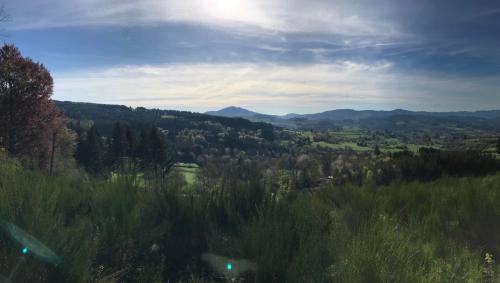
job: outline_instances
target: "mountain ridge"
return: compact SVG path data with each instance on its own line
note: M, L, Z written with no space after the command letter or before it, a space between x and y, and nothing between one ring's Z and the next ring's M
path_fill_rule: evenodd
M202 113L208 115L226 117L230 117L234 118L236 117L245 118L257 115L261 115L261 114L244 108L233 106L229 106L219 110L213 111L209 111Z
M291 113L283 115L274 115L255 112L241 107L229 106L216 111L210 111L203 113L208 115L228 117L236 118L236 117L260 120L274 120L279 119L288 120L293 119L322 120L331 120L335 121L348 120L357 120L374 117L378 118L399 115L420 115L438 117L473 117L489 119L500 118L500 110L457 111L445 111L441 112L419 111L414 111L402 109L386 110L365 110L343 109L335 109L316 113L306 114L301 114Z

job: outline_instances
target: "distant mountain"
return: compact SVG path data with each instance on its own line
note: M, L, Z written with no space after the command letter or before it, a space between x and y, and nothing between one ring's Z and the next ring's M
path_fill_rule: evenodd
M500 110L489 110L487 111L476 111L470 112L466 111L448 112L416 112L414 113L433 116L438 117L472 117L488 119L495 119L500 118Z
M96 122L100 131L106 133L110 132L115 121L125 121L135 128L140 128L140 124L157 124L166 129L177 129L181 125L188 128L197 128L199 121L212 121L220 123L226 127L245 128L253 129L262 127L267 129L265 125L251 122L262 122L271 124L275 126L292 129L303 129L332 130L344 127L358 127L373 130L388 130L400 132L409 132L415 130L424 130L443 131L454 128L478 129L490 131L500 130L500 110L467 112L463 111L457 112L429 112L421 111L417 112L399 109L387 111L340 109L311 114L288 114L283 116L262 114L238 107L231 106L217 111L211 111L204 114L167 110L148 110L140 107L136 109L119 105L108 105L85 103L62 102L56 101L57 106L69 117L78 120L92 120ZM166 119L169 117L175 117L175 119ZM245 122L243 119L250 120Z
M471 127L470 122L474 122L476 126L483 125L484 127L491 128L491 123L498 125L500 118L500 110L480 111L435 112L417 111L412 111L401 109L397 109L389 111L365 110L341 109L332 110L319 113L307 114L300 114L292 113L281 116L261 114L243 108L231 106L217 111L211 111L204 114L234 118L238 117L247 119L256 122L263 122L270 123L276 126L294 129L333 129L347 123L354 123L360 126L371 128L384 127L388 129L401 129L405 127L394 127L393 122L402 117L409 120L413 117L416 123L421 126L430 123L445 124L449 125L453 122L460 121L459 125ZM417 126L414 123L404 123L407 125ZM476 119L484 119L482 124Z
M210 111L203 113L205 114L215 116L228 117L232 117L232 118L236 117L245 118L249 118L256 115L262 115L260 114L243 108L232 106L217 110L219 111Z
M339 109L313 114L308 114L300 116L309 120L331 120L335 121L350 120L357 120L369 118L383 118L398 115L414 115L434 117L471 117L489 119L494 119L500 117L500 110L482 111L466 112L468 111L450 112L437 112L415 111L399 109L388 111L362 110Z
M291 113L288 114L280 116L280 118L285 119L291 119L303 116L301 114Z
M308 114L301 116L309 120L332 120L336 121L349 120L357 120L376 117L377 118L382 117L386 117L396 115L406 115L414 112L398 109L390 111L361 110L343 109L339 109L337 110L332 110L324 112L312 114Z
M257 113L240 107L231 106L217 111L211 111L204 113L212 116L233 117L237 117L246 118L255 121L259 121L282 124L283 123L289 123L283 120L292 120L296 119L316 121L321 120L329 120L336 121L351 120L356 121L368 118L384 118L396 115L414 115L434 117L471 117L489 119L493 119L500 118L500 110L476 111L438 112L412 111L401 109L397 109L389 111L365 110L341 109L332 110L323 112L303 115L294 113L287 114L282 116Z

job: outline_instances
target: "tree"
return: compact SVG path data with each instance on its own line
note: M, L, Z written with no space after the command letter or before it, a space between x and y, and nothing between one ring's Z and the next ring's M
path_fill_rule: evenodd
M173 165L171 152L168 147L166 136L156 127L152 127L150 134L150 144L151 156L152 158L150 162L154 169L155 174L163 178Z
M141 158L143 169L152 171L154 176L163 179L170 170L174 163L173 155L170 148L168 147L167 138L164 133L159 130L158 128L153 126L149 131L143 130L141 133L141 140L139 146L139 158Z
M33 162L37 162L41 165L48 165L51 154L56 149L51 146L57 144L57 140L64 128L64 120L62 114L50 98L53 92L53 80L50 74L42 64L33 62L31 59L23 57L18 49L12 45L4 45L0 50L0 146L4 147L13 155L30 157Z
M88 171L96 175L101 175L105 168L104 164L105 148L102 139L94 124L87 132L86 138L80 137L79 140L77 152L77 160L82 164L83 164Z
M125 129L125 134L127 142L127 150L126 155L130 157L135 158L137 145L137 140L135 135L133 131L127 126Z
M87 150L87 143L86 136L87 132L81 127L81 123L79 120L74 128L77 137L76 139L76 143L75 158L78 163L84 165L86 164L88 155Z
M332 163L334 160L333 152L329 150L330 151L328 151L321 155L320 159L322 171L324 176L330 176L332 173Z
M497 140L496 149L498 154L500 154L500 137L498 137Z
M124 165L124 158L126 157L128 149L128 142L127 140L125 126L118 122L114 124L112 134L109 151L109 158L110 164L113 169L117 169L119 170L123 169Z

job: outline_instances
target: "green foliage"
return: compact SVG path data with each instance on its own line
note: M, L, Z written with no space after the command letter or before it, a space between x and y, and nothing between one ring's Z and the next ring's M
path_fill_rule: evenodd
M65 131L63 118L59 110L51 99L53 91L53 80L50 74L43 64L34 62L30 58L24 57L16 47L12 45L4 44L0 49L0 147L4 148L11 154L22 158L25 164L35 168L46 169L51 173L53 173L55 153L59 148L59 143L64 143Z
M444 241L435 241L427 242L422 240L416 230L406 228L384 214L367 219L366 223L360 226L358 231L350 236L335 232L335 238L341 243L337 243L335 253L341 260L331 266L330 270L333 281L338 282L477 282L481 280L481 263L479 255L472 253L468 250ZM439 253L439 244L443 244L450 249L445 255Z
M500 176L476 178L446 178L430 183L393 183L385 187L324 185L317 193L295 192L277 198L260 166L244 159L214 161L220 175L212 180L205 180L204 187L191 193L177 190L175 179L167 179L163 186L135 185L134 177L126 174L115 176L112 181L97 181L90 179L60 176L51 177L24 169L15 161L0 155L0 220L16 224L39 239L63 258L63 264L58 266L42 263L29 256L16 282L211 282L216 276L200 258L206 252L257 263L256 274L245 274L246 279L262 282L495 282L500 271L494 260L500 256L500 211L497 205L500 201ZM0 273L6 274L16 261L21 247L1 232L0 241ZM199 182L210 176L202 167Z
M500 154L500 137L497 138L496 149L497 153Z
M77 129L78 136L77 147L75 155L76 160L82 165L84 166L87 171L95 175L102 175L104 171L106 165L105 158L106 149L101 136L93 124L84 134L82 129L80 128Z
M327 267L332 261L332 254L328 251L330 242L329 235L331 227L329 216L329 210L318 198L302 196L302 198L288 202L280 203L262 210L255 220L243 227L242 238L242 243L245 255L255 260L259 268L257 276L259 282L323 282L328 278Z

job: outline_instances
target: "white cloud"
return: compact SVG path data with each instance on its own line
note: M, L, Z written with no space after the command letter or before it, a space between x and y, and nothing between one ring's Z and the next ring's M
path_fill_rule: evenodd
M441 110L486 109L498 107L498 93L499 83L493 79L445 79L423 76L414 76L396 73L390 62L379 62L371 65L347 61L329 64L286 66L282 65L241 63L227 64L183 64L156 66L128 66L66 74L55 74L55 99L165 108L204 111L234 105L246 107L262 112L280 114L293 111L310 112L340 108L369 109L388 109L401 108L427 110Z
M399 34L397 27L379 14L383 11L372 5L359 5L358 1L339 0L333 1L318 0L314 1L308 0L75 0L71 1L63 0L19 0L7 3L6 9L12 14L14 28L35 28L61 26L108 24L120 25L155 24L170 22L174 22L198 24L234 30L244 30L248 31L300 33L328 33L357 36L385 36L389 37Z

